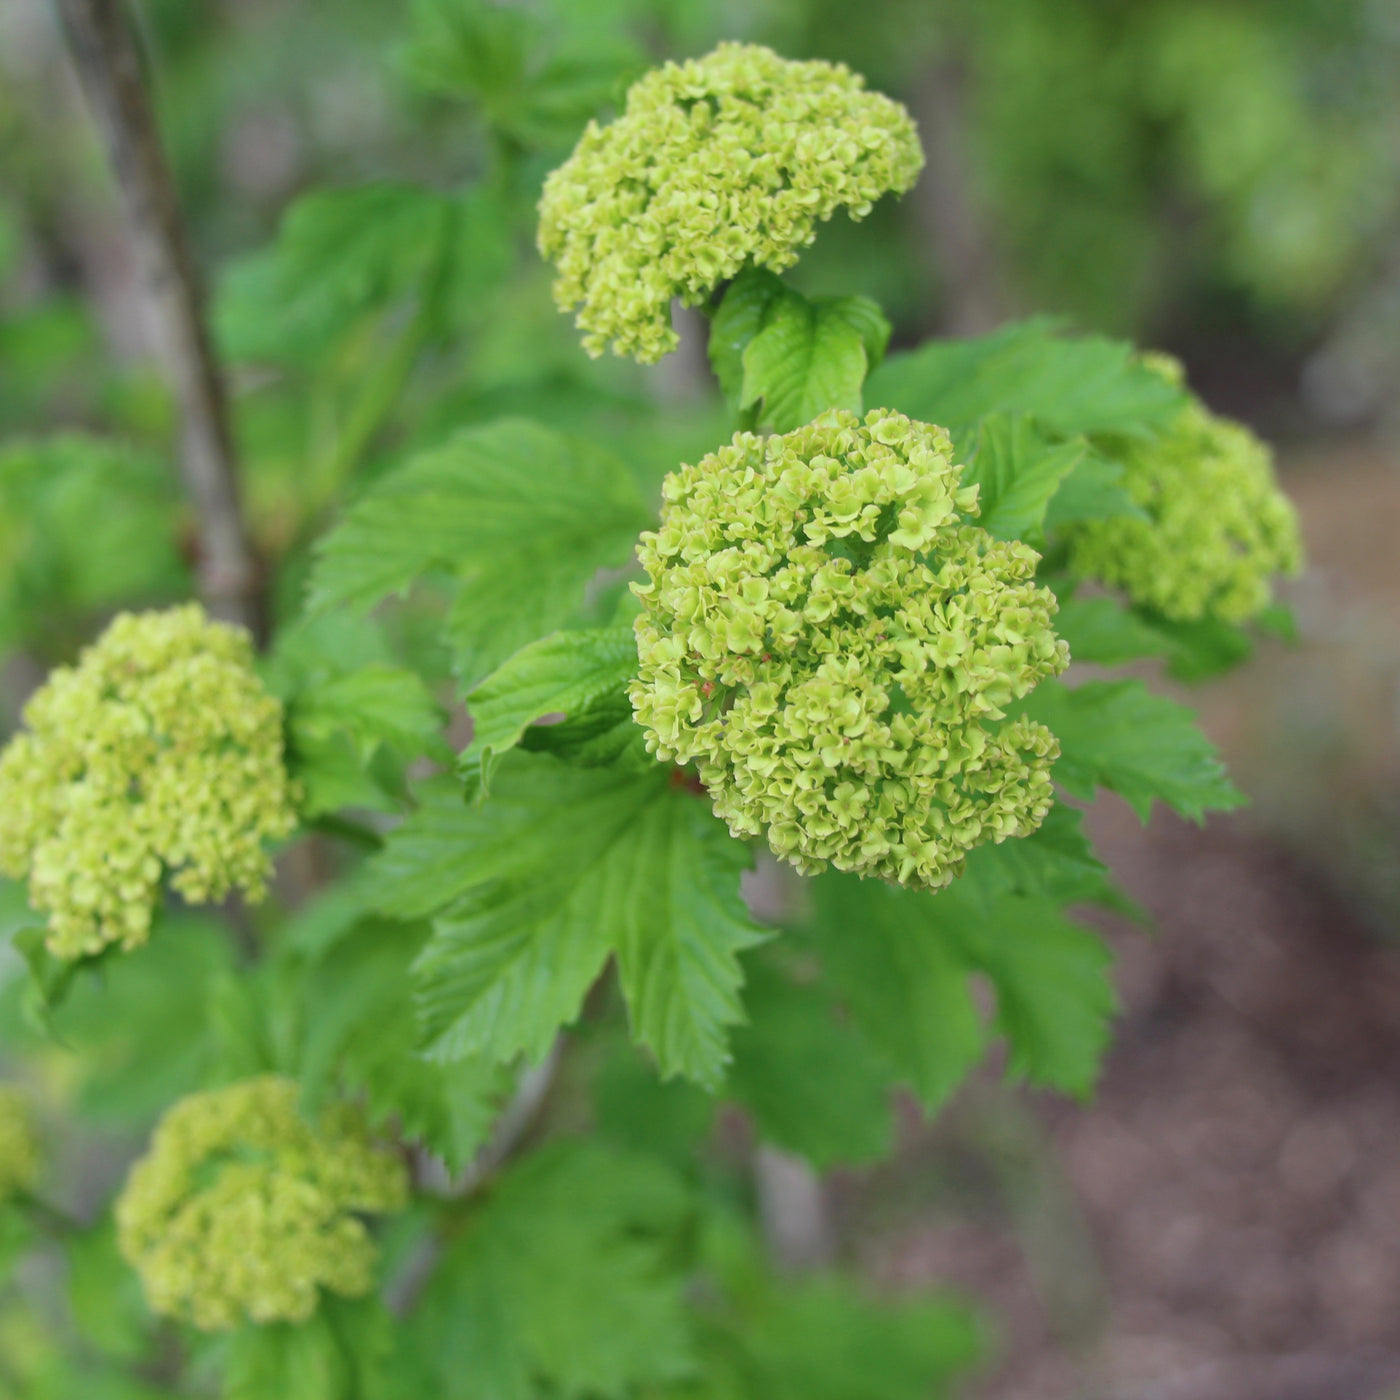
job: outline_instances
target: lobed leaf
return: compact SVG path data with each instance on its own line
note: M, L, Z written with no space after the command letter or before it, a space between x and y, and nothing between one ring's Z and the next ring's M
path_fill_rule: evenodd
M626 468L612 454L528 422L510 419L462 430L441 446L422 453L374 484L321 543L311 585L311 606L367 609L431 571L446 571L455 581L455 597L446 626L457 670L469 687L522 646L561 626L581 604L585 585L600 568L626 564L637 532L647 524L647 513Z

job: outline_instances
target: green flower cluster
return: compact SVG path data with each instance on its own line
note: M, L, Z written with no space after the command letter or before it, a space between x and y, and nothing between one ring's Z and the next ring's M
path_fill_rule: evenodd
M1028 720L1005 721L1006 707L1068 664L1068 648L1053 632L1054 595L1032 581L1039 556L1020 542L1000 542L975 524L977 487L962 487L946 431L879 409L864 418L834 410L807 427L768 439L748 434L666 478L661 528L643 535L638 553L651 581L633 586L644 607L635 624L641 668L630 695L649 747L663 760L696 764L718 812L738 837L764 834L775 852L806 872L835 867L935 889L955 878L973 846L1034 831L1053 801L1049 770L1059 748L1050 731Z
M146 940L163 871L190 902L218 901L236 887L261 898L272 865L263 842L287 836L296 822L283 758L282 707L264 688L254 669L250 639L244 630L209 620L196 604L163 612L119 615L75 667L57 669L24 709L26 727L0 755L0 872L18 880L28 875L31 905L49 913L49 947L56 957L77 958L116 942L128 949Z
M133 1167L115 1210L122 1254L138 1270L152 1310L212 1331L231 1328L243 1322L304 1321L317 1309L320 1286L346 1296L362 1296L372 1288L377 1249L358 1213L403 1210L408 1198L407 1171L397 1155L370 1140L362 1118L346 1105L328 1111L314 1127L298 1114L298 1085L284 1077L266 1076L186 1097L167 1112L155 1130L150 1152Z
M1193 399L1159 439L1124 446L1125 486L1148 518L1118 517L1081 523L1068 534L1072 570L1083 577L1098 579L1172 619L1193 622L1209 615L1234 625L1250 620L1269 604L1274 574L1295 574L1302 568L1303 552L1296 511L1277 483L1268 447L1243 425L1215 416ZM1143 357L1164 377L1180 384L1182 368L1167 356Z
M15 1194L30 1191L38 1181L41 1165L40 1150L28 1101L16 1087L0 1085L0 1206Z
M570 159L547 178L540 204L539 248L559 270L553 293L562 311L577 307L587 352L596 356L612 341L615 351L651 364L676 347L669 309L673 296L693 305L749 263L781 272L814 237L816 225L844 206L853 218L864 217L881 194L909 190L924 162L913 121L901 104L863 89L863 79L839 64L786 61L764 47L726 43L701 59L669 64L644 76L629 90L624 115L605 128L591 122Z

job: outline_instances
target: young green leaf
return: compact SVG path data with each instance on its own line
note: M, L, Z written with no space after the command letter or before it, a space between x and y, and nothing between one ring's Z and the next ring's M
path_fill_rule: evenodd
M377 907L398 917L418 917L445 908L417 967L423 1021L433 1055L446 1059L469 1055L541 1057L560 1026L572 1021L610 953L615 952L636 1038L653 1051L665 1073L682 1073L709 1085L717 1082L727 1057L725 1028L740 1018L738 952L763 937L742 908L737 885L748 854L693 795L672 785L663 770L643 776L606 770L569 768L550 758L513 755L504 760L496 791L484 807L467 804L460 789L442 782L425 787L421 809L394 834L370 868Z
M1067 525L1083 521L1123 516L1146 519L1146 512L1136 503L1123 484L1124 466L1091 447L1084 438L1073 438L1082 446L1080 455L1051 498L1045 513L1044 527L1047 534L1053 534Z
M995 1029L1004 1036L1010 1049L1010 1073L1083 1097L1091 1091L1110 1038L1110 1022L1118 1003L1107 973L1112 959L1100 937L1064 918L1059 899L1001 894L985 889L971 869L968 875L927 903L926 936L945 938L957 944L968 964L989 978L996 991Z
M862 327L846 314L841 302L814 303L790 292L774 304L763 327L744 350L740 407L747 410L761 403L760 420L780 433L802 426L832 407L860 412L868 358Z
M1053 443L1046 439L1026 413L993 414L981 421L976 453L963 474L963 483L979 485L978 524L1000 540L1041 538L1048 503L1083 455L1084 445L1076 441Z
M1145 822L1156 798L1183 815L1199 822L1207 811L1233 809L1246 801L1226 775L1217 752L1195 723L1191 712L1174 701L1151 693L1138 681L1091 682L1072 689L1058 682L1042 684L1016 709L1047 725L1060 741L1061 753L1053 776L1074 796L1091 799L1100 785L1123 796Z
M1115 600L1104 597L1087 598L1071 598L1061 601L1055 622L1056 631L1069 643L1072 661L1115 666L1146 657L1161 654L1169 644L1161 634Z
M734 1032L734 1057L725 1090L752 1112L765 1139L812 1162L819 1169L878 1160L890 1150L893 1130L886 1062L855 1030L836 1017L830 994L823 986L795 981L759 960L750 965L744 1001L749 1023Z
M1066 336L1054 320L1040 318L1010 326L978 339L934 342L888 359L871 377L866 389L868 401L959 432L996 412L1024 412L1057 435L1102 434L1140 435L1160 428L1174 416L1185 400L1182 391L1142 363L1132 345L1096 336Z
M504 1176L450 1244L410 1325L409 1346L420 1336L432 1339L429 1362L436 1384L431 1393L452 1400L522 1400L544 1393L566 1400L600 1397L619 1400L688 1375L695 1366L675 1241L692 1207L680 1183L657 1163L584 1144L560 1143L533 1154Z
M636 639L630 627L557 632L523 648L472 691L468 703L475 726L472 745L463 756L463 763L479 767L484 792L500 755L518 743L529 725L554 714L576 720L606 710L610 719L622 704L631 715L625 687L637 670Z
M343 604L365 610L433 569L455 576L457 593L446 625L458 673L468 687L525 644L559 627L581 605L584 586L600 567L623 565L648 517L627 470L612 454L523 420L506 420L467 429L377 481L322 543L312 582L312 605L320 609Z
M415 672L382 664L372 664L357 671L312 686L298 694L291 707L289 721L295 733L308 739L323 742L340 732L348 737L363 764L383 742L405 755L444 758L450 753L440 735L446 717L422 680Z
M737 410L741 405L744 376L743 355L748 346L764 327L777 303L792 294L778 275L765 268L749 267L733 280L710 321L708 347L710 363L723 392L732 407Z
M364 1099L372 1122L393 1125L402 1138L421 1143L455 1169L465 1166L485 1140L510 1088L512 1076L506 1067L485 1059L466 1059L444 1064L427 1061L418 1054L418 1030L410 966L426 941L428 928L365 918L327 948L313 963L298 970L297 983L304 1012L297 1071L307 1099L312 1108L339 1090Z
M943 897L912 893L875 881L862 881L843 875L825 875L813 883L814 911L810 929L832 986L847 1003L853 1020L870 1042L885 1054L898 1077L907 1080L930 1110L942 1104L985 1052L985 1033L970 994L967 966L954 946L927 931L927 907Z

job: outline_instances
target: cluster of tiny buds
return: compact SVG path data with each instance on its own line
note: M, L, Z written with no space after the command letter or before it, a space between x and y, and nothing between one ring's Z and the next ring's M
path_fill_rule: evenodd
M975 524L977 487L963 487L946 431L877 409L863 419L838 410L781 437L738 433L729 445L667 477L661 528L644 534L638 551L649 581L633 586L643 606L635 626L641 663L630 696L650 748L660 759L697 766L700 779L736 836L764 835L775 852L808 873L827 865L925 888L941 888L960 872L969 849L1035 830L1053 801L1050 772L1059 745L1039 723L1007 719L1008 706L1068 664L1067 645L1053 633L1054 595L1033 581L1038 556L1021 542L999 542Z
M401 1158L371 1139L362 1117L348 1106L329 1110L313 1125L300 1115L296 1082L279 1076L266 1076L187 1096L168 1111L156 1128L148 1154L134 1166L116 1205L119 1246L140 1276L151 1309L207 1330L225 1330L243 1323L302 1322L314 1314L322 1288L346 1296L362 1296L372 1289L378 1250L359 1214L398 1212L408 1203L408 1176Z
M1125 467L1124 485L1144 513L1143 518L1120 516L1081 523L1067 534L1073 571L1123 591L1131 599L1177 621L1195 621L1210 616L1232 624L1247 622L1270 604L1274 576L1295 574L1302 568L1303 552L1296 510L1278 485L1268 447L1243 425L1218 417L1193 398L1160 437L1124 443L1118 453ZM1161 376L1178 385L1185 379L1180 364L1163 354L1143 358Z
M216 902L238 888L252 900L261 897L272 866L265 843L288 836L295 824L292 788L284 765L281 703L268 693L254 669L251 640L245 630L209 620L196 604L161 612L119 615L73 667L56 669L24 708L25 726L0 756L0 873L29 881L30 903L48 914L49 949L66 959L97 953L112 943L129 949L147 939L163 874L189 902Z
M913 123L903 106L863 88L863 79L838 64L787 61L765 48L727 42L705 57L652 70L631 88L622 117L605 127L591 122L570 159L547 178L540 205L539 247L558 269L554 292L561 310L575 309L588 353L598 355L611 342L617 353L653 363L678 343L669 318L673 296L693 306L748 264L783 271L815 237L816 225L844 207L853 218L863 217L882 194L910 189L924 161Z

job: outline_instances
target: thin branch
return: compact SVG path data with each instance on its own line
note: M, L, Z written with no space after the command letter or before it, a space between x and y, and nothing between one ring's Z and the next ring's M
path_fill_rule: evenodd
M83 88L105 134L111 162L129 214L133 246L147 290L151 327L178 405L181 427L180 472L198 520L198 588L210 611L262 634L260 574L240 508L236 466L224 387L205 322L202 291L144 77L140 51L125 0L58 0L72 59Z

